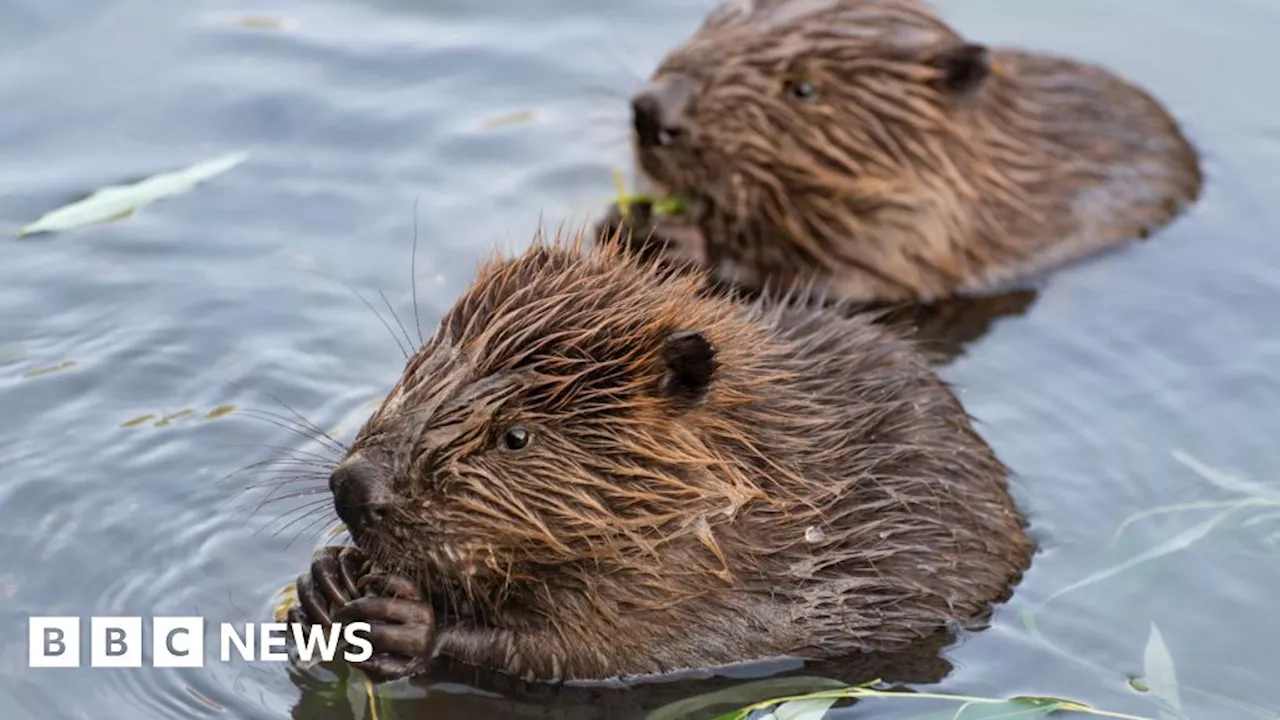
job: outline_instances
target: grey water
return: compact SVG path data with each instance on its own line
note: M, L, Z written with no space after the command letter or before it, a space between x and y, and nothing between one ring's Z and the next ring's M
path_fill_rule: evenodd
M0 714L9 719L308 718L350 716L325 683L302 681L282 663L208 663L204 668L28 669L27 617L39 615L202 615L208 623L266 621L278 590L303 569L323 537L318 514L286 527L316 496L263 505L243 487L273 476L269 468L239 471L284 451L325 453L284 408L347 440L399 375L403 357L389 330L352 290L428 331L493 250L518 251L540 225L589 220L613 194L612 168L628 169L625 98L665 51L692 31L712 0L434 0L8 0L0 5L0 381ZM947 0L942 12L971 38L1057 51L1099 62L1144 85L1169 105L1206 156L1207 194L1192 212L1146 242L1054 274L1025 313L1004 318L943 371L1017 479L1016 493L1044 550L991 627L946 650L951 672L928 691L996 696L1046 693L1155 719L1161 701L1129 680L1175 673L1181 710L1188 719L1280 718L1280 631L1274 608L1280 593L1280 315L1280 97L1274 75L1280 6L1268 0L1090 0L1021 2ZM96 190L242 149L252 154L244 166L118 222L17 241L11 233L45 212ZM420 686L393 705L397 717L498 717L502 703L479 688ZM875 700L841 712L851 717L913 717L923 706ZM1167 653L1148 651L1154 628Z

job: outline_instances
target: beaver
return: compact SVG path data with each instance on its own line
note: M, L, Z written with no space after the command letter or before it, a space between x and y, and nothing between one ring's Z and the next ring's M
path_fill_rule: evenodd
M921 0L729 0L713 10L690 39L664 56L647 85L632 97L632 143L638 170L655 195L683 198L688 214L669 216L648 230L670 255L705 268L722 281L749 287L808 280L835 295L854 299L923 301L1000 286L1141 238L1170 222L1199 197L1203 179L1197 151L1165 108L1145 90L1101 67L1069 58L1017 49L993 49L962 37Z
M651 675L777 657L813 660L900 648L941 628L982 622L989 608L1007 596L1029 564L1033 546L1007 485L1008 470L976 431L955 395L911 344L866 319L774 294L743 304L708 291L704 277L634 256L617 238L594 242L580 230L538 235L522 255L490 259L420 349L329 476L334 506L359 552L321 551L299 581L294 623L371 622L375 656L357 666L379 681L420 674L437 655L528 680L556 682Z
M848 312L863 315L910 339L935 367L944 366L963 354L970 345L986 335L1001 321L1026 314L1039 296L1039 288L1023 283L1012 283L1005 287L992 287L981 293L957 294L926 301L900 301L877 299L859 301L835 298L834 303ZM689 217L664 217L657 212L653 200L633 198L625 216L615 203L604 219L595 224L597 235L621 235L627 252L680 269L697 269L706 267L691 256L682 256L682 248L702 247L701 232ZM708 289L736 300L749 301L768 291L767 287L746 287L704 275L708 280ZM786 288L795 298L817 303L834 300L824 292L805 295L814 288L812 284L794 284ZM682 246L683 241L697 244Z

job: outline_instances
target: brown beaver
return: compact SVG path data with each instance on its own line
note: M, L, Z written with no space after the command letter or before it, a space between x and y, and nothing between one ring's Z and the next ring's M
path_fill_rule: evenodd
M580 234L537 240L520 257L490 260L416 355L330 476L334 505L360 551L379 572L364 577L373 595L357 598L361 568L327 548L299 580L298 622L372 621L375 656L360 666L379 680L420 673L437 654L527 679L562 681L645 675L781 656L811 660L902 647L945 626L977 620L1020 579L1032 547L1006 485L1007 470L973 428L958 400L911 345L864 319L771 296L746 305L706 291L705 278L637 258L613 241L587 246Z
M924 300L977 291L1040 272L1147 234L1169 222L1198 197L1203 180L1196 152L1167 111L1145 91L1103 68L1066 58L1014 49L992 50L963 38L920 0L729 0L713 11L693 36L662 59L649 85L633 97L633 141L637 162L655 194L682 197L691 205L692 220L675 216L652 229L670 254L708 268L720 280L750 287L807 279L835 296L864 300Z

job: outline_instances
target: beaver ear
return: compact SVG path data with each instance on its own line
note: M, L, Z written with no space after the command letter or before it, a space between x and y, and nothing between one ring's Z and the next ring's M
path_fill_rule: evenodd
M660 355L665 368L660 390L664 395L690 401L697 401L703 398L718 366L715 358L717 351L701 331L692 330L673 333L665 339Z
M947 92L958 95L967 94L977 89L991 73L990 52L986 46L973 43L960 43L948 48L935 58L934 62L941 71L939 85Z

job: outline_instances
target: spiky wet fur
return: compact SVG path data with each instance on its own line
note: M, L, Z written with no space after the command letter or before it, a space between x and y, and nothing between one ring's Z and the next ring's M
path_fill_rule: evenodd
M1029 561L1030 545L1006 488L1006 470L972 428L959 402L911 346L862 319L779 299L740 304L707 292L699 274L677 274L635 259L612 242L592 245L557 234L514 258L490 260L419 351L351 447L393 477L397 505L383 524L355 541L384 568L420 579L441 609L440 652L467 662L537 679L596 679L786 655L814 658L902 646L949 623L974 619L1009 590ZM702 396L670 392L662 349L673 332L698 331L715 347L714 373ZM517 424L533 434L528 448L516 453L498 447L504 430Z
M1052 55L1009 49L991 51L988 76L973 87L951 89L944 80L947 64L965 52L966 41L919 0L728 0L715 10L691 39L668 53L654 73L654 81L683 74L696 82L686 119L688 142L668 147L636 147L637 162L659 193L685 196L703 207L701 260L719 280L749 287L806 279L840 297L864 300L924 300L991 288L1140 237L1168 223L1198 197L1203 182L1196 152L1167 111L1142 89L1100 67ZM786 93L797 82L817 89L812 99L799 100Z

